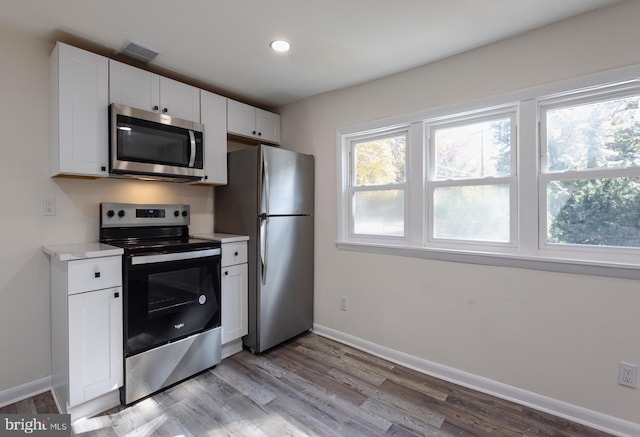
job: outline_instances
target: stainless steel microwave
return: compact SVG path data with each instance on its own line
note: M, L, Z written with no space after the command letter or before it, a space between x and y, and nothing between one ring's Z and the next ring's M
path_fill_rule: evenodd
M177 181L189 181L198 180L204 177L204 125L186 120L178 119L167 114L151 112L116 104L110 104L110 173L115 176Z

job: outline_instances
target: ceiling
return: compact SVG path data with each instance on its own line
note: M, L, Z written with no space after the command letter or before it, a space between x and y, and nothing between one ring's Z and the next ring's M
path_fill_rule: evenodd
M585 12L623 2L622 0L309 0L3 0L0 4L0 25L16 28L49 40L74 37L116 53L131 41L160 52L148 68L191 78L229 96L269 108L280 106L312 95L361 83L415 67L462 52ZM271 41L280 38L290 41L293 47L287 54L275 53L268 46Z

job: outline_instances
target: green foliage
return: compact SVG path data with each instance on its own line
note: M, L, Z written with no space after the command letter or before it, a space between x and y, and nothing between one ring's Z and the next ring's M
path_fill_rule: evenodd
M551 182L548 187L549 241L555 243L607 246L640 247L640 178L624 177L612 177L599 179L585 179ZM640 114L638 110L639 97L633 97L555 111L550 124L548 159L550 170L586 169L598 168L621 168L640 165Z
M552 237L552 242L573 244L617 246L626 247L640 247L640 182L634 178L612 178L610 179L596 179L573 181L562 183L571 193L551 224L549 232Z

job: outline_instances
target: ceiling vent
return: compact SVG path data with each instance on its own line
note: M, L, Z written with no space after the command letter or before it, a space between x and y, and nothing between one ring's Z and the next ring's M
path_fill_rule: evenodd
M145 64L149 62L155 58L159 53L155 51L132 42L129 42L119 54L131 59L141 62Z

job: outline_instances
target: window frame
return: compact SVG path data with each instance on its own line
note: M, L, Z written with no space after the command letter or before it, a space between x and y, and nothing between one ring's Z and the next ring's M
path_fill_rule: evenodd
M542 254L546 253L556 256L576 256L586 260L597 260L605 258L623 262L634 256L640 255L640 247L597 246L591 245L553 243L548 241L548 183L555 181L565 181L630 177L640 177L640 166L614 167L605 167L588 169L566 170L549 170L547 158L548 148L546 115L549 110L568 107L608 101L631 96L640 96L640 83L635 80L609 84L578 90L538 99L539 151L538 200L539 223L538 234L538 245Z
M558 99L580 98L589 93L607 92L614 86L640 87L640 64L586 75L461 102L344 126L336 129L337 206L337 236L336 247L340 250L495 266L632 279L640 279L640 249L635 248L610 251L607 247L597 247L597 251L568 247L550 247L540 245L540 228L544 225L544 235L546 240L546 223L542 225L540 214L540 187L544 178L540 159L542 151L540 114L539 105ZM517 244L513 247L497 247L489 245L476 245L436 244L428 240L428 228L423 217L429 217L430 211L426 196L427 190L426 174L430 159L424 146L425 136L425 120L449 119L454 113L463 116L509 105L517 107L516 159L517 181ZM391 241L382 239L352 238L347 231L346 184L349 174L345 139L359 134L379 132L409 126L410 146L407 150L408 156L407 179L408 187L409 229L407 241Z
M391 129L378 131L350 136L346 139L348 151L348 169L349 177L347 187L348 210L349 214L347 218L348 222L348 233L350 238L368 240L379 240L391 242L401 242L405 243L409 241L409 237L408 233L409 227L409 204L408 200L409 190L409 177L408 179L410 157L409 130L408 125ZM356 160L355 145L370 141L375 141L401 135L405 135L405 181L402 183L398 183L374 185L356 185L355 181L356 173ZM354 229L355 221L355 215L354 194L358 192L372 192L387 191L394 190L403 191L404 201L404 213L403 236L355 233Z
M446 248L460 248L464 250L480 250L484 248L488 250L511 249L517 247L518 237L518 192L517 151L518 147L517 134L518 114L517 105L510 104L504 106L425 120L425 135L424 146L427 150L426 175L425 179L427 204L430 210L429 214L425 214L425 221L427 229L426 246ZM461 126L505 118L510 119L511 142L510 159L510 176L494 176L440 179L436 179L436 157L435 130L440 129ZM435 236L435 189L449 187L479 186L484 185L509 185L509 241L504 242L479 240L444 238Z

